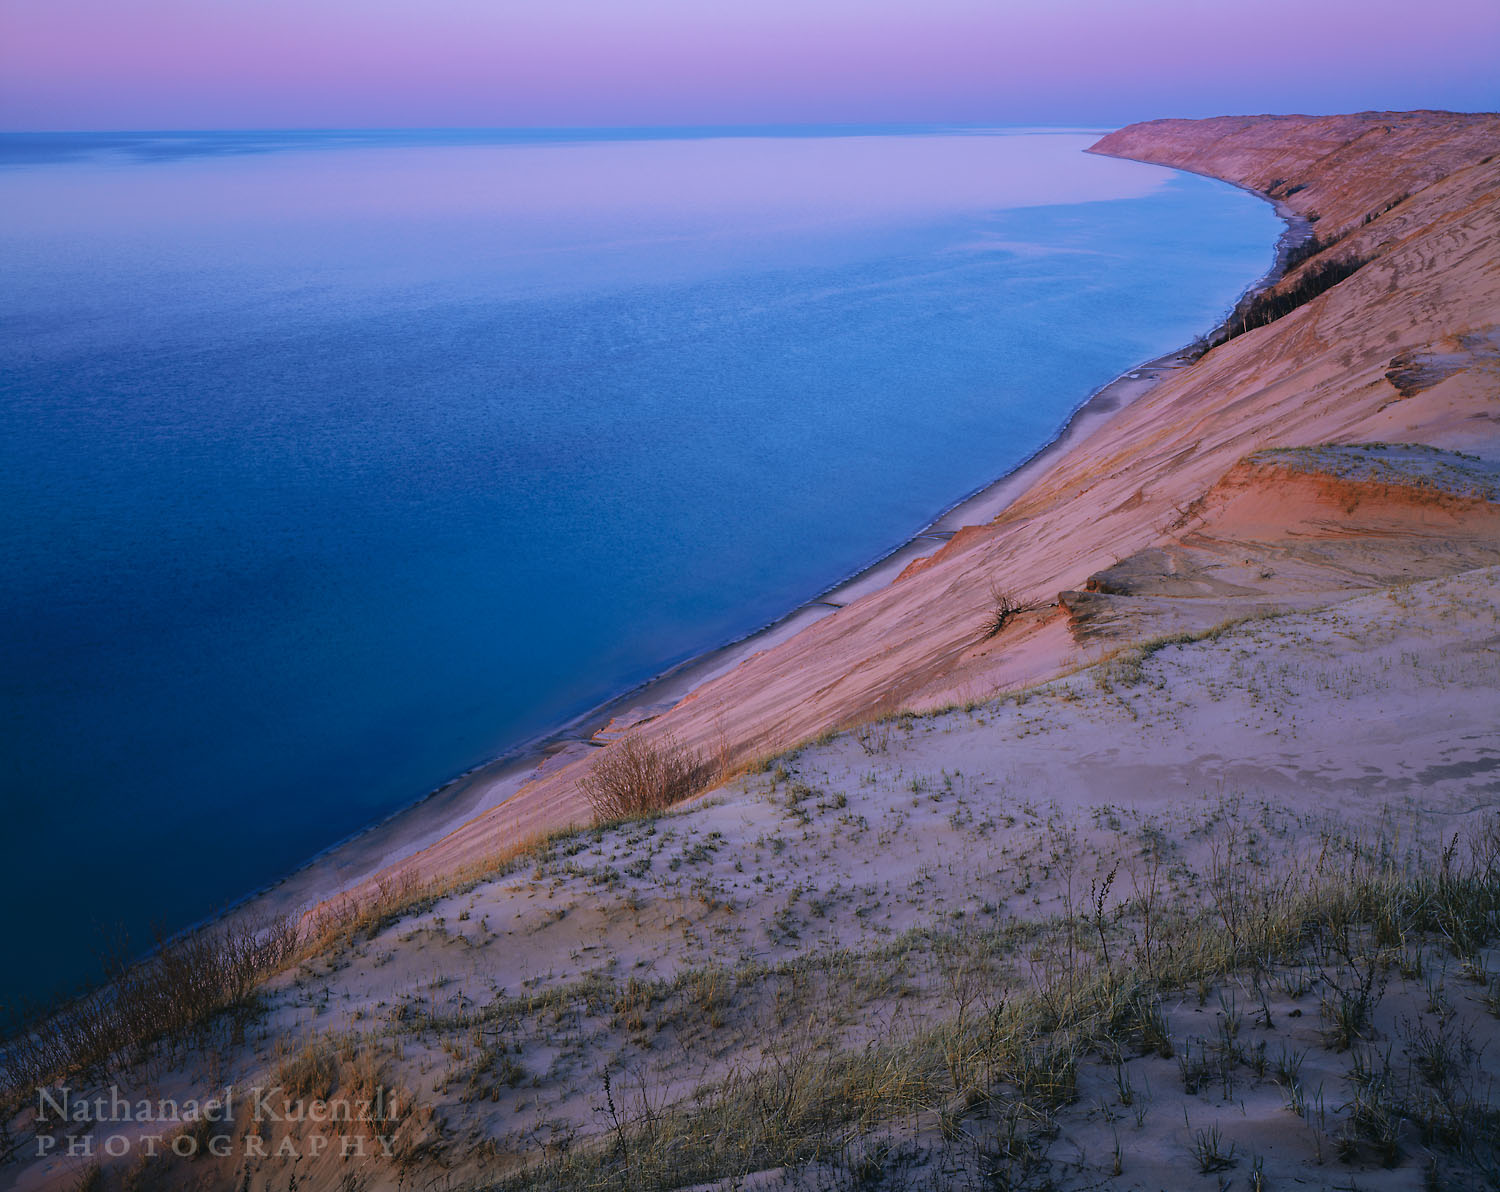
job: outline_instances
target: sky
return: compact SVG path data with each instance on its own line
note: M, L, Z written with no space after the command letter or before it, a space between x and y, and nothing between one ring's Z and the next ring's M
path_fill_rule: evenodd
M618 126L783 123L1032 123L1110 126L1144 118L1266 112L1327 112L1425 107L1471 110L1500 108L1500 3L1490 0L1257 0L1253 4L1198 0L0 0L0 127L11 130L233 128Z

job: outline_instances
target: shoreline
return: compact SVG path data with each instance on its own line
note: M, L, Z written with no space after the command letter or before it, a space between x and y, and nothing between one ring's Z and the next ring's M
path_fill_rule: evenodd
M185 934L216 920L253 912L266 915L295 913L329 899L440 840L466 822L504 803L541 774L601 746L669 709L704 684L734 669L747 659L790 638L853 601L894 582L912 562L937 553L962 527L987 524L1017 500L1052 464L1170 376L1194 363L1193 348L1222 330L1239 301L1276 283L1284 274L1288 253L1312 235L1312 222L1267 193L1196 170L1166 167L1234 186L1270 204L1283 223L1270 268L1242 291L1219 322L1185 345L1131 367L1091 393L1070 412L1050 439L1004 474L942 510L932 521L893 549L753 632L691 657L565 723L447 781L420 798L319 851L291 872L186 929Z

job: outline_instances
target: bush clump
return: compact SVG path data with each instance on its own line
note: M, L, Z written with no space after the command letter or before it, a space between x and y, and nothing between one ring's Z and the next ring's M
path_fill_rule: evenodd
M157 950L135 963L121 957L107 961L107 983L76 999L15 1016L0 1056L0 1100L29 1095L48 1082L78 1076L103 1080L140 1059L159 1040L179 1041L185 1035L206 1030L223 1013L249 1009L259 982L286 965L297 952L298 932L295 919L288 915L261 926L239 923L158 942Z
M684 747L670 734L651 741L641 734L632 734L608 746L579 784L598 823L655 814L706 789L716 776L717 767L701 754Z

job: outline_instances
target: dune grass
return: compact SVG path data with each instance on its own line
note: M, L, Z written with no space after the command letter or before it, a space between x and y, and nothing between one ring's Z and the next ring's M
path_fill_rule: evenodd
M1346 1162L1366 1155L1389 1162L1418 1139L1445 1171L1500 1174L1496 1109L1471 1053L1439 1027L1408 1027L1408 1068L1397 1073L1392 1048L1366 1044L1388 974L1417 948L1440 950L1482 973L1481 950L1500 933L1500 817L1491 817L1432 857L1398 853L1391 840L1326 839L1322 852L1288 871L1270 872L1242 851L1226 847L1206 873L1209 911L1161 903L1139 894L1113 910L1083 904L1023 943L1035 973L1029 989L1002 988L984 966L951 968L946 1014L906 1034L884 1033L860 1047L828 1045L794 1032L767 1036L758 1063L743 1062L669 1105L604 1074L596 1091L605 1127L597 1134L493 1183L496 1192L633 1187L649 1192L741 1177L774 1168L823 1172L832 1187L874 1186L897 1160L897 1137L967 1148L963 1162L1001 1187L1046 1187L1058 1115L1078 1098L1083 1067L1113 1068L1121 1105L1148 1106L1132 1087L1125 1061L1134 1054L1176 1055L1189 1096L1206 1087L1232 1095L1237 1082L1276 1079L1310 1122L1316 1117L1300 1082L1301 1056L1285 1051L1278 1062L1243 1039L1235 990L1264 991L1278 984L1319 989L1324 1048L1351 1056L1354 1098L1328 1130ZM1200 1003L1220 989L1220 1034L1212 1040L1175 1045L1162 1013L1163 999L1196 991ZM1258 1172L1260 1159L1241 1155L1215 1125L1193 1134L1194 1159L1202 1172L1224 1171L1244 1158ZM697 973L634 999L648 1008L705 979ZM948 956L983 955L977 937L953 941ZM725 972L722 987L746 996L746 976ZM1261 991L1256 1020L1273 1029L1270 1005ZM825 1004L841 995L835 986L818 995Z

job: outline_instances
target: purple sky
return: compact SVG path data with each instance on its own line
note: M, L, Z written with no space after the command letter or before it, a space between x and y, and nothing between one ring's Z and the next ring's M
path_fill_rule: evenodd
M1469 109L1500 107L1500 3L1491 0L1263 0L1238 4L1218 0L0 0L0 126L11 129L604 125L788 122L1023 122L1113 124L1160 115L1426 107Z

